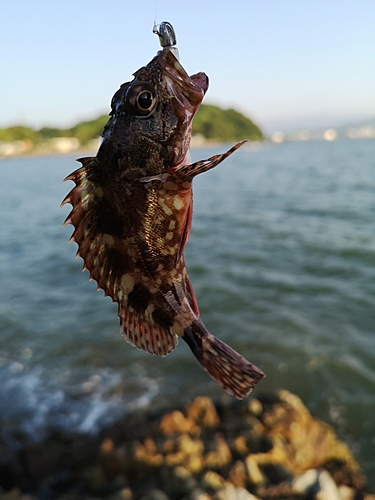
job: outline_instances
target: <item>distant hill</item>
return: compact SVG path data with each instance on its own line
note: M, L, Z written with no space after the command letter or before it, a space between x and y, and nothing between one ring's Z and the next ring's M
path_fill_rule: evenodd
M263 139L263 134L259 127L248 118L239 112L232 109L224 110L217 106L205 104L200 107L193 121L193 135L201 134L206 140L217 140L226 142L244 139L257 140Z
M105 124L109 119L108 115L102 115L93 120L81 122L69 129L64 129L45 127L37 130L24 126L14 126L0 130L0 155L20 154L32 151L39 152L53 151L57 143L57 139L66 138L74 139L74 149L86 146L101 135ZM259 127L241 113L232 109L224 110L217 106L211 105L201 105L193 121L193 135L201 136L202 140L227 142L244 139L257 140L263 139L263 134Z
M37 132L45 139L49 139L57 137L73 137L77 139L81 145L84 145L102 134L103 129L109 118L109 115L102 115L97 118L92 120L80 122L71 128L67 129L60 129L45 127Z

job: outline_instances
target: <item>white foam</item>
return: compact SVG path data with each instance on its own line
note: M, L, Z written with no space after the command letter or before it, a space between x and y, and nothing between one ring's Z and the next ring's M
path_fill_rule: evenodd
M83 433L96 433L103 427L109 425L128 412L138 408L147 406L159 391L159 385L157 380L151 380L141 374L129 379L128 384L123 384L119 373L109 370L101 370L76 384L63 387L48 379L48 374L40 367L30 369L14 370L14 362L8 362L4 368L0 368L0 408L2 421L10 421L18 425L32 437L37 439L42 437L47 430L53 428L67 429Z

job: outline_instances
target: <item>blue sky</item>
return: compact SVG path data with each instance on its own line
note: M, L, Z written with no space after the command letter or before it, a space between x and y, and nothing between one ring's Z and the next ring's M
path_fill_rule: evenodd
M95 118L99 114L108 112L111 98L122 82L130 80L133 72L148 62L159 49L157 37L152 34L153 21L169 20L175 27L182 64L189 74L204 70L210 78L210 86L205 102L238 109L252 118L266 130L334 126L375 117L375 0L234 0L230 1L160 0L127 1L123 0L33 0L4 1L0 4L0 127L21 123L35 127L48 126L71 126L79 120Z

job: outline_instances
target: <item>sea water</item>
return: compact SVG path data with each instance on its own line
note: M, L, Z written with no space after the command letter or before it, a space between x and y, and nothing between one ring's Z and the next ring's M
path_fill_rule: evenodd
M266 372L267 378L260 382L254 394L284 388L299 394L313 414L330 423L349 446L375 487L375 140L343 140L334 142L316 141L245 146L212 171L198 176L194 181L194 207L193 226L185 254L188 270L197 296L202 318L208 329ZM166 359L152 356L126 344L119 333L117 306L88 280L88 272L81 273L82 259L75 259L77 244L67 245L73 226L61 227L71 205L59 207L61 200L73 186L72 182L63 183L62 179L79 166L72 156L45 156L0 160L0 420L16 423L35 438L39 438L51 427L62 427L92 433L138 407L181 405L198 394L219 399L224 394L202 369L182 340ZM193 160L203 159L225 148L192 150Z

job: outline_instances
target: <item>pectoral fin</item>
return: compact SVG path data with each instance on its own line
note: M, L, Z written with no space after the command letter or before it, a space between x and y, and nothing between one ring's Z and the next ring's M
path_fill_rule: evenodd
M222 154L215 155L207 159L196 162L192 164L184 165L184 164L173 168L168 171L171 180L175 179L179 182L191 181L195 176L199 174L207 171L215 167L223 161L243 145L248 140L243 140L235 145L226 152Z

